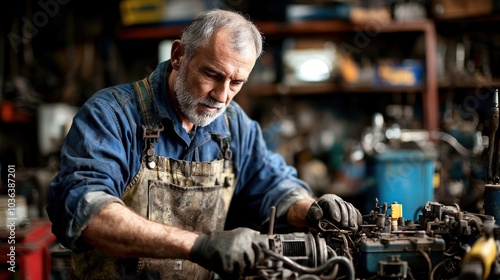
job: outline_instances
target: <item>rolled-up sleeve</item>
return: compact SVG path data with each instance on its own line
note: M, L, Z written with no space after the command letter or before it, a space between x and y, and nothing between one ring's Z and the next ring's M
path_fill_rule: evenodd
M69 221L66 233L66 242L69 246L68 247L74 250L80 250L86 248L87 246L80 238L82 232L87 226L95 215L101 211L105 207L109 204L115 202L124 205L124 203L117 197L108 194L102 191L89 191L78 202L75 211L76 215L71 219Z

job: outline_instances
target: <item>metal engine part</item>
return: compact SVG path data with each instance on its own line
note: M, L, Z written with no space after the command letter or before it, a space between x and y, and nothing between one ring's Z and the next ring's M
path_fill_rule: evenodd
M245 279L322 279L326 280L331 279L336 279L338 269L335 265L339 264L343 265L347 275L347 279L354 279L355 272L351 261L345 257L333 255L329 253L329 249L324 238L310 233L303 233L280 234L272 235L261 235L262 243L267 245L262 248L265 257L260 259L256 267L258 276Z
M271 208L270 231L267 235L260 235L258 242L261 246L262 253L255 267L254 274L245 276L245 280L258 279L274 280L283 279L322 280L331 280L336 279L341 270L343 276L350 280L354 280L355 273L352 261L344 256L337 256L333 250L328 246L325 239L319 234L299 232L284 234L273 234L275 208Z
M406 220L400 215L402 205L396 203L380 205L375 198L375 207L371 212L363 217L363 224L358 232L340 229L334 224L325 220L319 221L318 230L307 233L273 234L261 235L262 255L256 267L254 275L244 279L309 279L313 280L346 279L440 279L444 280L467 279L500 279L500 229L496 224L493 216L463 212L457 205L446 206L436 202L427 202L423 208L418 221ZM476 273L477 278L470 277L472 271L476 271L476 267L484 268Z

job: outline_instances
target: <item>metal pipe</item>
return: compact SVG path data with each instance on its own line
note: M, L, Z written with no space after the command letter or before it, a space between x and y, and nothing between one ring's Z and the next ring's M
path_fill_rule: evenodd
M487 183L491 184L497 181L498 165L498 141L497 132L499 125L499 113L500 115L498 96L498 89L496 89L493 100L492 106L490 110L490 126L489 143L488 150Z

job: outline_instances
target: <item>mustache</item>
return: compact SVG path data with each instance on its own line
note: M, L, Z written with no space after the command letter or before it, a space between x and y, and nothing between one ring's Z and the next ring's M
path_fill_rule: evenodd
M226 105L225 103L218 102L213 99L209 98L207 98L199 101L200 104L219 109L224 109Z

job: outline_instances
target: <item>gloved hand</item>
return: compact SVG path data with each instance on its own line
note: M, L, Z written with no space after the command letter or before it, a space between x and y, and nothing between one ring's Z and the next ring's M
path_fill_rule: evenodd
M345 201L337 195L331 194L325 194L312 204L307 213L305 219L307 224L312 227L317 228L320 219L325 219L341 227L357 232L359 227L358 226L362 224L362 216L358 209L357 209L350 203Z
M209 270L213 271L223 278L237 279L245 273L249 273L254 267L260 253L260 248L257 241L260 234L259 232L246 228L239 228L229 231L219 231L206 234L202 234L197 238L193 247L190 253L190 260L204 267Z

